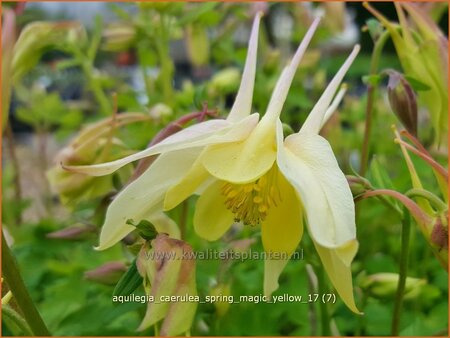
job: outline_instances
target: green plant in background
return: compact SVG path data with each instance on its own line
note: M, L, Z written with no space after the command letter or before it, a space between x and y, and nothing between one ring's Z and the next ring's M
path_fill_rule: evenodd
M2 68L6 67L5 82L3 85L2 93L10 93L11 87L20 82L24 75L36 66L44 52L50 48L59 49L64 49L66 45L69 41L78 41L83 38L84 33L81 26L77 23L71 22L56 23L44 22L35 22L28 25L21 32L16 42L14 41L15 21L13 18L14 14L8 9L6 26L7 30L5 34L5 48L3 51L5 59L2 63ZM9 107L8 103L9 99L5 97L4 105L2 106L3 116L3 125L5 128L8 115Z
M418 83L420 101L425 105L429 112L434 131L434 140L436 144L446 142L448 129L448 81L447 77L448 59L448 41L438 26L428 17L427 13L416 5L406 3L404 4L395 4L400 23L398 31L396 24L390 22L382 15L368 5L366 6L387 29L394 43L399 59L406 74L414 83ZM409 15L410 22L408 24L405 14L405 10Z
M391 9L398 14L399 25L386 20L388 5L372 6L384 14L374 13L361 37L363 47L369 33L375 43L370 57L365 50L356 58L346 77L348 83L337 88L356 51L340 70L350 26L356 24L346 3L149 3L109 5L115 19L108 21L98 14L89 30L74 22L34 20L31 8L3 10L2 109L10 105L14 119L30 126L40 145L39 166L34 165L48 186L36 189L18 169L27 167L28 144L8 126L5 130L7 151L4 157L2 215L4 257L17 257L17 265L3 258L2 329L4 335L43 334L47 326L52 335L340 335L445 335L447 331L448 299L448 195L446 107L446 81L436 69L448 67L442 48L446 39L436 24L446 10L445 4L397 4ZM301 260L201 259L202 253L217 252L247 255L281 250ZM337 292L336 304L320 302L267 302L255 296L332 295ZM304 36L317 15L324 16L306 53L298 52L291 63L292 49ZM71 84L73 74L81 74L76 97L68 100L55 77ZM250 20L260 11L265 11L259 35L250 32ZM278 169L250 179L260 163L276 163ZM357 234L339 224L351 225L351 192L355 200ZM181 297L192 296L194 301L157 302L148 298ZM233 224L235 217L250 222L261 216L262 227ZM37 203L45 199L48 208L44 216L33 215ZM302 231L292 223L305 221L309 231L298 247ZM276 191L254 195L267 179ZM383 47L391 37L400 62ZM348 216L326 210L345 203ZM15 21L27 24L15 38ZM333 233L351 239L349 246L333 237ZM55 143L59 146L52 163L47 163ZM326 169L318 163L327 155L331 161ZM279 112L282 123L266 123ZM238 301L241 295L255 297L252 302ZM364 13L364 7L354 3L351 8ZM86 175L92 165L99 176ZM289 185L279 171L298 184ZM101 251L93 251L99 237ZM287 212L275 212L292 203ZM244 41L252 33L248 50ZM231 154L241 161L225 160ZM300 217L288 217L296 209ZM299 54L304 54L297 73ZM254 111L267 114L258 119ZM309 147L315 140L323 146ZM222 188L211 194L211 186Z
M117 173L115 177L94 178L65 171L61 167L61 163L71 163L72 165L85 163L102 162L108 159L112 160L133 152L117 135L118 129L131 123L144 122L150 120L150 117L143 114L133 113L125 113L106 118L84 128L72 141L68 146L62 149L55 159L55 165L47 173L49 182L54 190L60 197L62 203L68 206L75 206L82 201L90 201L96 198L107 195L114 190L115 186L114 182L119 182L116 186L118 189L131 177L131 168L127 167Z

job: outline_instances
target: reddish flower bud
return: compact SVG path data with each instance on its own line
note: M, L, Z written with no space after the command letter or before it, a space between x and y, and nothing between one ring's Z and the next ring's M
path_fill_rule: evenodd
M96 231L96 227L92 225L76 224L76 225L65 228L64 229L48 233L45 237L55 239L74 240L80 240L84 239L88 236Z
M347 180L351 190L353 196L355 197L373 189L370 183L367 179L364 178L351 175L346 175Z
M84 277L88 280L107 285L114 285L118 282L120 278L127 270L127 268L125 264L121 262L108 262L94 269L85 272Z
M408 81L404 77L402 74L392 70L387 71L389 78L387 87L389 100L391 108L406 129L415 136L417 136L417 126L418 112L416 95Z
M447 216L443 217L439 217L437 218L432 230L430 237L432 242L437 245L440 250L444 249L448 251L448 231Z

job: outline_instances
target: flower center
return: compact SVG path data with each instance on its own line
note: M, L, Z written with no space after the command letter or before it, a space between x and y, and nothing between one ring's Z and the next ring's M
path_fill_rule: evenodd
M277 165L273 165L271 169L260 178L253 182L245 184L236 184L225 182L221 189L222 193L225 197L225 204L227 208L235 214L235 222L242 222L246 225L258 225L265 219L270 208L278 205L282 200L277 181L278 175Z

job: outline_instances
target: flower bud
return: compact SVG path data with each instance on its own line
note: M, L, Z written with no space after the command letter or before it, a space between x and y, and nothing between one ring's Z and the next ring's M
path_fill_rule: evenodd
M121 140L112 136L111 133L117 131L117 127L140 121L149 120L149 117L143 114L133 113L118 114L114 117L109 117L83 128L71 142L57 154L54 161L55 165L47 171L47 175L52 191L58 194L62 203L69 206L74 205L81 201L89 200L104 195L114 190L114 176L94 177L65 170L61 165L74 165L90 163L94 163L99 160L100 155L102 161L111 161L130 153L130 149L127 148ZM117 172L120 182L126 182L131 174L132 166L125 166Z
M52 232L46 235L47 238L55 239L74 240L80 240L84 239L91 234L97 229L91 225L77 224L76 225L68 227L64 229Z
M292 134L294 134L294 131L290 125L286 123L282 123L283 130L283 134L285 138L286 137Z
M16 83L22 76L34 67L39 61L42 54L48 46L54 46L58 48L64 49L64 44L77 42L79 44L84 43L86 38L86 33L81 25L75 22L34 22L27 25L22 31L14 47L14 52L12 64L13 72L13 78Z
M267 72L271 73L272 72L276 72L279 66L281 57L281 50L277 49L268 48L268 49L265 54L264 58L263 69Z
M163 103L157 103L150 108L149 113L150 117L156 122L159 123L166 120L169 117L173 115L173 111L172 108L167 105Z
M136 38L136 30L134 26L126 23L115 23L106 28L103 32L103 36L104 40L102 48L107 51L121 51L128 50L133 44Z
M9 9L5 9L4 11L2 31L2 58L1 62L2 66L1 100L2 114L2 129L4 130L7 124L9 114L12 86L12 70L13 50L16 38L16 17L13 11Z
M230 302L223 300L224 299L231 295L231 289L229 284L220 283L211 289L210 294L211 296L218 297L216 298L221 300L219 301L214 301L213 303L216 309L217 313L219 317L223 317L228 311L230 307Z
M346 175L347 180L349 184L352 194L354 197L362 194L367 191L372 190L372 187L369 181L365 178L351 175Z
M92 270L86 271L84 275L85 279L96 282L101 284L110 285L114 285L118 282L121 277L127 270L127 268L125 264L121 262L108 262Z
M243 239L235 240L229 243L229 246L233 251L238 252L245 252L257 241L253 238L249 238L251 239Z
M346 6L345 2L331 1L329 2L325 2L321 5L325 8L325 13L324 24L329 28L331 32L335 33L337 32L341 32L345 29L346 21Z
M434 225L433 226L430 238L433 244L435 244L439 249L440 250L447 250L448 252L448 224L447 220L448 215L444 216L444 215L440 217L437 217Z
M186 40L189 58L192 64L197 67L203 66L207 64L209 60L210 54L210 45L206 27L196 24L191 24L186 27Z
M236 91L238 87L240 79L240 73L238 69L230 67L220 71L215 74L212 78L208 86L208 92L210 96L216 96L221 95L223 96Z
M193 256L193 251L190 245L183 241L171 238L165 234L158 234L156 238L143 246L136 262L137 268L143 278L149 297L153 297L154 302L148 302L147 311L143 320L138 330L143 330L153 325L162 319L160 334L172 336L181 334L189 330L193 320L199 299L197 294L195 268L195 260Z
M389 79L387 87L389 101L391 108L406 129L413 135L417 136L417 126L418 112L416 95L408 81L404 77L403 75L393 70L388 70Z
M373 297L382 299L389 298L393 297L396 293L397 287L398 285L399 275L395 273L379 273L363 277L360 285L362 289L369 293ZM419 295L424 285L426 285L426 281L422 279L408 277L406 278L405 293L405 299L413 299Z

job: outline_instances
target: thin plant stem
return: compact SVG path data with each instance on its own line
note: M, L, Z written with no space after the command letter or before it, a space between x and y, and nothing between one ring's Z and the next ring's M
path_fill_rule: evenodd
M361 176L364 176L367 170L368 165L370 142L373 118L373 110L376 91L376 86L369 83L367 95L366 114L365 126L363 143L361 153L360 172ZM390 36L388 31L385 31L377 40L375 43L372 55L369 75L377 75L378 67L382 51L386 42Z
M159 323L155 323L154 326L154 335L155 337L159 337L160 336L159 327Z
M409 213L405 207L404 216L402 222L401 249L400 260L399 273L399 277L396 294L393 314L392 319L392 325L391 332L392 336L398 336L400 329L400 320L405 288L407 275L409 252L410 237L411 227L411 217Z
M26 321L13 309L10 306L6 305L2 305L2 319L5 320L5 319L15 324L20 331L20 333L26 336L32 336L33 334Z
M310 294L318 293L317 286L317 278L311 265L307 263L306 268L308 280L308 290ZM317 319L316 308L312 302L309 302L309 319L311 330L311 336L316 336L317 334Z
M321 301L320 300L319 305L321 316L321 335L324 336L329 336L331 335L331 331L330 327L331 319L329 313L327 304ZM318 267L316 275L317 275L318 281L318 285L319 295L322 295L328 292L326 285L325 280L325 275L323 267Z
M14 298L31 330L37 336L52 336L41 317L27 289L21 276L17 262L12 253L6 241L2 231L2 246L1 250L2 254L2 269L3 275L14 297Z
M355 332L355 336L364 336L364 329L366 322L366 317L364 316L358 316L357 321L356 329ZM366 307L368 299L368 295L364 292L362 292L361 295L361 307L359 308L363 309Z
M21 178L20 167L17 155L14 137L12 129L9 122L5 130L5 135L7 139L8 151L11 162L14 169L14 191L16 203L21 206L22 197L21 182ZM16 224L20 226L22 219L22 215L21 211L17 215Z
M37 137L39 160L40 175L41 175L44 188L44 204L45 210L47 215L51 215L52 211L51 189L49 183L47 179L46 174L48 163L47 159L48 145L48 132L46 127L41 127L36 129L36 133Z
M160 73L158 79L160 83L163 96L164 102L169 103L171 102L173 95L173 89L172 82L173 80L174 66L169 54L169 41L167 21L165 15L160 14L160 27L159 31L160 35L158 40L156 42L156 52L157 50L160 66Z
M94 97L99 105L102 115L110 115L112 111L112 107L110 102L107 97L103 89L99 78L95 75L96 71L93 63L95 58L95 54L92 49L89 56L84 53L78 46L74 45L70 50L79 63L84 75L87 79L88 85L90 88Z
M441 199L431 192L428 191L423 189L411 189L405 193L406 196L411 198L418 197L422 197L428 200L439 212L443 212L448 209L448 205L441 200Z
M100 83L99 79L95 77L94 73L95 71L94 67L90 61L84 60L82 63L82 70L88 81L88 83L97 102L100 106L100 109L103 115L110 115L112 110L111 105Z

